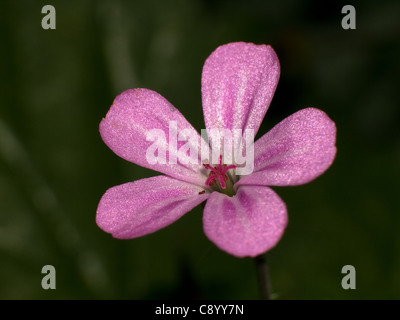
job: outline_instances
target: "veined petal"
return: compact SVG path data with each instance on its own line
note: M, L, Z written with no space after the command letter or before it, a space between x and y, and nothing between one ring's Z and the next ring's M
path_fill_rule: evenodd
M306 108L295 113L283 120L267 133L255 142L254 148L255 152L254 156L255 160L253 173L246 176L242 176L236 184L236 187L242 185L261 185L278 186L297 185L306 183L314 179L327 170L334 160L336 153L335 140L336 142L336 128L335 124L323 111L313 108Z
M280 71L279 61L273 49L266 45L257 45L250 43L237 42L224 45L219 47L209 56L204 65L202 75L202 91L203 111L207 129L253 129L256 134L273 97L279 79Z
M161 172L178 179L203 186L206 177L201 173L202 168L200 158L200 151L202 138L180 112L158 93L147 89L130 89L117 96L106 116L100 123L100 132L103 140L116 154L124 159L144 167ZM192 161L186 155L187 163L182 163L181 156L178 152L182 146L189 144L189 148L198 152L192 158ZM185 132L192 132L194 143L189 139L179 142L178 135ZM153 162L149 161L150 157Z
M237 257L243 257L247 256L254 257L267 251L276 245L282 235L287 224L287 213L285 204L273 190L267 187L261 186L244 186L240 188L235 196L231 197L225 195L217 192L211 193L205 207L203 218L204 231L208 238L213 242L221 249Z
M97 209L96 222L100 228L107 232L112 234L114 238L127 239L134 238L152 233L167 226L175 221L205 200L209 194L199 194L203 189L194 185L187 183L165 176L156 176L149 178L143 179L113 187L106 191L101 199Z

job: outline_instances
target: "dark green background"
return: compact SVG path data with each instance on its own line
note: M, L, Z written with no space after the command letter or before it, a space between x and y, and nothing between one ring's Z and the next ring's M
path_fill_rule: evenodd
M95 214L98 201L107 188L154 174L119 158L102 142L97 127L117 94L129 88L142 87L156 90L175 105L198 130L204 127L201 105L200 82L203 62L218 45L236 41L272 44L281 62L281 77L275 96L259 133L263 134L285 117L302 108L312 106L324 110L337 123L337 158L327 173L305 186L274 188L288 206L289 224L281 242L267 254L275 299L400 299L400 206L399 80L400 3L396 1L362 1L349 3L337 1L199 1L2 1L0 8L0 299L132 299L165 298L254 299L258 296L253 260L249 258L239 259L217 249L202 232L202 207L197 208L169 227L151 235L128 241L115 240L95 225ZM357 30L343 30L341 7L353 3L357 13ZM357 290L343 290L341 268L349 264L355 266L357 273ZM56 30L43 30L41 7L51 3L57 10ZM56 290L43 290L41 268L49 263L57 269Z

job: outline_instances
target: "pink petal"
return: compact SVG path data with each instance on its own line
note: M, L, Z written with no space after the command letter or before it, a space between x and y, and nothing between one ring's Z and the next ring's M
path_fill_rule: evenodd
M254 143L255 155L254 171L251 175L243 176L235 185L263 185L278 186L297 185L306 183L314 179L327 170L334 160L336 152L335 142L336 138L336 128L335 124L323 111L313 108L306 108L295 113L283 120L271 130Z
M177 135L185 129L191 130L196 135L197 143L197 147L201 145L201 137L179 111L174 107L164 98L156 92L146 89L132 89L124 92L117 96L106 116L100 123L100 132L103 140L116 154L124 159L150 169L164 173L175 178L196 184L203 185L206 177L200 173L202 167L198 158L196 164L182 164L179 159L177 152L187 141L178 141L175 148L169 149L169 142L170 138L169 131L169 126L171 121L176 123ZM166 152L165 163L159 163L151 164L146 157L146 152L151 145L154 145L155 141L147 141L146 136L152 129L160 129L165 135L166 144L164 144ZM177 137L171 134L171 141L177 141ZM175 157L175 163L171 159Z
M96 222L100 228L107 232L112 234L114 238L128 239L137 237L152 233L171 224L193 208L205 200L209 194L199 194L203 189L198 187L166 176L156 176L116 186L107 190L101 199L97 209Z
M279 61L273 49L270 46L239 42L231 43L218 47L209 57L204 64L202 76L202 89L203 111L207 129L217 128L222 129L253 129L255 135L270 104L277 85L280 73Z
M204 230L207 237L221 249L237 257L243 257L247 256L254 257L267 251L276 245L282 235L287 224L287 213L285 205L279 197L272 189L262 186L244 186L240 187L236 195L232 197L216 192L211 194L206 204L203 217Z

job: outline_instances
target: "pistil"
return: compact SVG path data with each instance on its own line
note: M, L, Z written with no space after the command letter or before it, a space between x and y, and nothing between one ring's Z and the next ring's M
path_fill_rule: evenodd
M219 164L214 167L208 164L202 164L206 169L210 170L208 177L205 184L210 187L216 186L217 190L232 197L235 193L233 189L233 183L232 178L228 171L232 169L236 168L236 165L230 165L222 164L222 155L220 155Z

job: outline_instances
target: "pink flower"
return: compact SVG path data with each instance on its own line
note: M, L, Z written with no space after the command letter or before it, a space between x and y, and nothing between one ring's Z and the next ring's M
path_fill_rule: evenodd
M269 186L291 186L307 183L322 174L332 163L336 153L336 130L334 122L322 111L314 108L303 109L286 118L254 143L254 170L250 175L237 176L232 172L237 165L220 161L218 165L184 164L178 160L176 164L164 163L149 163L145 153L154 142L146 140L146 133L155 128L165 131L168 143L169 122L176 122L178 132L187 129L194 130L181 113L159 94L147 89L130 89L117 96L106 116L100 123L100 131L103 141L119 156L126 160L165 174L131 182L110 188L102 197L98 206L96 220L99 227L116 238L129 239L149 234L167 226L207 199L203 216L203 224L205 235L221 249L237 257L254 257L267 251L276 245L283 233L288 221L286 206L280 198ZM202 75L202 99L206 129L253 129L256 134L273 97L278 82L280 71L279 60L270 46L239 42L223 45L216 49L205 62ZM167 156L177 157L176 152L186 141L178 141L176 150L166 146ZM198 133L197 141L203 141Z

